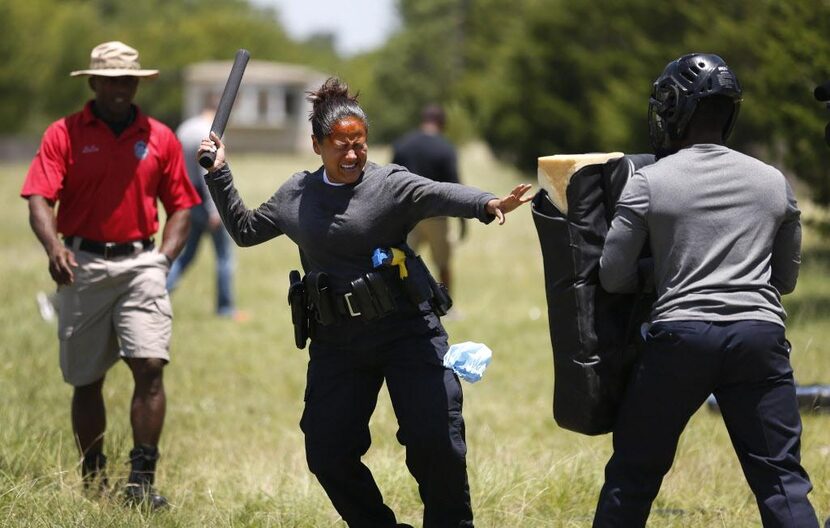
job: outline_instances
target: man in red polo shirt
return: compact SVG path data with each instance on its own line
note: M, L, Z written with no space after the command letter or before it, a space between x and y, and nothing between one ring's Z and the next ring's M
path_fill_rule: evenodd
M60 363L65 381L74 387L71 410L73 429L81 454L82 477L86 488L97 478L102 489L107 486L103 442L106 420L102 390L105 373L121 357L132 371L135 386L130 410L134 444L126 494L128 502L160 508L168 503L153 487L158 448L166 407L162 370L168 359L173 316L165 285L168 268L185 243L189 228L189 209L200 201L186 174L180 145L171 129L142 113L133 102L140 78L155 78L159 71L140 69L137 51L120 42L106 42L92 49L90 69L72 72L71 76L85 75L95 96L83 109L48 126L20 194L29 201L30 225L48 255L49 271L58 288ZM157 249L152 238L158 229L157 199L161 201L167 215L161 245Z

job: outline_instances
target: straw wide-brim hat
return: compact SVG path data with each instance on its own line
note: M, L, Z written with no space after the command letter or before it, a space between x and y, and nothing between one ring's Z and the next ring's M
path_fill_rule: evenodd
M142 69L138 61L139 54L137 50L119 41L104 42L96 47L91 51L89 69L74 71L69 74L73 76L83 76L81 75L112 77L131 76L153 78L158 77L159 71L154 69Z

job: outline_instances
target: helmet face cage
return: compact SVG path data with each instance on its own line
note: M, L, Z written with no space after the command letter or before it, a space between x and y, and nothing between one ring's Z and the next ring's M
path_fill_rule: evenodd
M671 141L676 138L676 130L673 119L678 113L679 92L677 86L669 83L661 83L659 81L654 83L652 92L649 102L648 122L650 139L653 151L660 157L667 155L671 146Z
M682 139L700 100L705 97L716 95L726 96L733 101L735 107L723 134L724 141L728 138L736 120L741 99L742 90L734 74L718 55L694 53L686 55L670 63L654 83L649 103L649 112L648 117L650 137L655 154L661 157L671 152L672 142Z

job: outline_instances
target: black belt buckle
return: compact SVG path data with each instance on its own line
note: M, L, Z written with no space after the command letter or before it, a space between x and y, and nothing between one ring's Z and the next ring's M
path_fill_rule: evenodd
M117 256L117 252L118 244L110 242L103 244L103 250L102 254L104 259L109 259Z

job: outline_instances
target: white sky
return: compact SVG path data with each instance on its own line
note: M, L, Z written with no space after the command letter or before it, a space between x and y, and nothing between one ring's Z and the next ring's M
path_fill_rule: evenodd
M255 4L277 8L285 30L293 38L302 40L312 34L322 32L333 32L335 36L335 47L341 54L350 55L380 47L398 26L398 20L395 0L250 0Z

